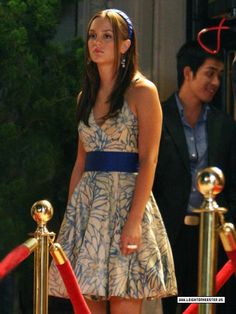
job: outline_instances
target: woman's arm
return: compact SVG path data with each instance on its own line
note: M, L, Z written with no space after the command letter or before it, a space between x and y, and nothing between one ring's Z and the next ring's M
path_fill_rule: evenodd
M75 188L80 180L84 171L84 168L86 153L83 146L82 142L79 138L78 140L78 147L76 160L73 168L69 186L68 202L68 204L70 200Z
M77 155L75 163L72 172L69 187L68 200L68 204L71 199L71 197L75 189L75 188L80 180L84 171L84 168L86 153L83 146L82 142L79 138L79 135L78 137L78 142ZM79 103L81 96L82 92L79 92L78 96L77 97L77 105L78 107Z
M162 125L162 113L158 93L154 84L147 80L142 80L134 89L133 93L129 97L134 104L138 120L139 134L138 146L139 160L139 172L136 181L135 189L130 211L127 221L123 229L121 237L121 249L123 254L128 254L134 251L127 249L127 244L133 244L140 245L141 237L141 224L145 207L147 203L151 193L157 161Z

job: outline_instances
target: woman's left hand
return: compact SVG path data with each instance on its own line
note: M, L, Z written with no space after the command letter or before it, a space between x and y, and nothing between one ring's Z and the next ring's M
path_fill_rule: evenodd
M137 251L140 246L141 241L141 237L142 231L141 224L142 223L138 222L131 221L128 219L125 224L122 231L121 235L120 244L120 248L123 255L126 255L131 254Z

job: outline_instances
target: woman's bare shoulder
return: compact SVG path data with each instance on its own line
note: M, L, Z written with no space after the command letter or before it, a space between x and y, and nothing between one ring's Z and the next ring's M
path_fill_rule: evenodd
M157 89L155 84L151 81L142 75L137 75L132 82L131 88L129 90L129 97L133 98L133 97L137 100L142 98L143 97L152 97L155 95L157 95Z

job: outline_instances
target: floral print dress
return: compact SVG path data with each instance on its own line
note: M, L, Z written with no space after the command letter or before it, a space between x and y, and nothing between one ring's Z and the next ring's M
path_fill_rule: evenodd
M82 293L86 296L93 299L108 299L112 296L118 296L124 298L160 298L175 295L177 291L172 254L164 225L156 203L151 192L150 198L145 209L142 224L142 237L141 246L137 252L127 256L122 255L119 247L122 228L127 218L130 208L134 190L137 173L90 171L84 173L72 196L67 208L57 241L61 244L72 265L75 274L78 280ZM96 123L92 111L89 118L89 127L81 122L78 129L81 140L86 151L103 151L138 152L138 121L125 101L118 117L107 119L101 127ZM49 294L58 297L69 298L66 290L54 263L52 263L49 272Z

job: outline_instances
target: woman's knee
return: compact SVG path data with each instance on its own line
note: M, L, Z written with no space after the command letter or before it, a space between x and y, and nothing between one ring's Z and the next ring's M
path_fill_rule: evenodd
M111 297L110 300L110 314L125 314L123 313L141 314L142 300L143 299L132 299L134 298L127 299L116 297Z

